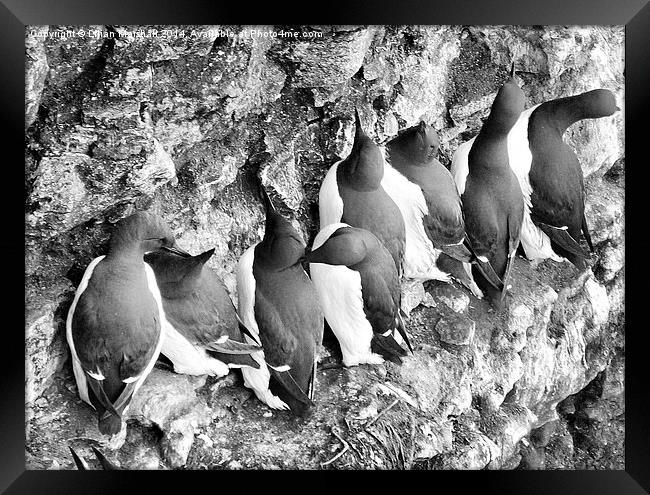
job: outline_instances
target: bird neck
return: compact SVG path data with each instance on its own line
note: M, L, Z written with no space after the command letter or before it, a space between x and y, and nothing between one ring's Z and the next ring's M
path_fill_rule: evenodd
M341 169L341 174L346 184L358 191L372 191L376 189L380 186L384 171L383 168L383 163L376 160L368 161L359 157L353 160L343 162Z
M434 153L428 154L420 150L415 152L411 151L406 151L399 148L395 148L388 150L388 161L392 167L402 172L411 166L420 167L425 167L432 161Z
M510 131L516 122L518 116L510 115L496 115L492 112L486 120L479 133L477 140L482 137L483 138L492 139L506 136Z
M561 98L547 102L542 105L544 112L548 115L557 131L562 134L573 124L580 120L587 118L593 118L602 116L589 111L589 107L584 104L582 95Z
M107 259L118 259L136 261L144 262L143 259L145 253L140 244L134 243L115 243L110 245L107 255Z
M468 167L470 173L480 170L491 170L491 174L508 166L507 162L504 163L500 158L506 145L506 141L507 135L494 128L484 126L476 138L468 155Z

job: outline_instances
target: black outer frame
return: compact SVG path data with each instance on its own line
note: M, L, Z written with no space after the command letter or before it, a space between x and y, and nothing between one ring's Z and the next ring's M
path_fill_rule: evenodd
M239 5L166 0L95 2L87 0L2 0L0 7L0 60L2 64L3 82L0 86L5 144L1 150L14 152L2 170L12 174L3 193L3 234L0 240L1 259L5 260L3 301L19 325L25 321L19 315L21 291L16 289L24 279L24 266L10 260L23 259L24 217L15 207L20 200L4 193L18 190L24 155L24 52L25 26L39 24L300 24L505 24L540 25L575 24L626 25L626 50L625 121L627 176L625 214L631 229L626 231L626 258L643 260L643 251L650 247L634 221L637 210L643 212L643 192L633 193L643 183L637 171L647 158L640 135L650 113L650 7L645 0L503 0L476 2L471 0L379 2L352 5L349 1L339 8L328 0L317 6L318 15L304 15L305 5L295 7L292 12L303 14L300 19L289 17L290 10L272 1L253 8L242 1ZM638 325L644 291L626 290L627 314L626 370L626 471L597 471L431 472L387 473L386 482L404 483L402 476L412 477L412 483L426 483L428 489L440 490L442 479L462 489L471 480L481 492L515 493L602 494L641 494L650 489L650 393L645 366L644 327ZM230 482L251 484L255 477L273 491L282 487L293 473L268 473L221 472L218 479L207 473L193 473L191 483L184 474L156 475L138 472L25 471L24 374L24 335L11 325L1 338L13 337L11 342L2 343L0 430L0 488L8 493L107 493L141 491L169 485L172 477L184 483L186 490L199 490L195 481L200 480L215 490L226 490ZM358 473L358 482L383 481L384 472L374 472L371 476ZM635 287L636 268L628 273L627 287ZM333 481L343 475L352 480L346 473L330 473L326 475ZM639 225L648 222L642 217Z

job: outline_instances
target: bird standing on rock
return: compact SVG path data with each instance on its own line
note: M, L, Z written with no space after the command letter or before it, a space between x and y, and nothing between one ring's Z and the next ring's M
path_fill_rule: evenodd
M259 339L264 352L251 354L260 364L260 369L242 368L245 386L253 389L259 399L273 409L289 409L297 415L305 415L314 404L315 374L317 362L317 350L322 341L324 322L316 291L312 282L300 264L306 246L290 222L277 212L266 192L261 188L266 208L265 232L262 241L251 247L242 255L237 267L238 309L244 323Z
M585 196L583 172L574 150L565 143L562 137L567 128L578 121L588 118L599 118L612 115L618 109L613 93L605 89L597 89L574 96L547 101L524 112L508 137L510 163L520 182L526 203L524 226L522 230L522 245L527 257L532 260L550 258L560 262L565 257L580 270L584 269L590 254L578 243L582 233L592 253L593 247L585 215Z
M97 410L99 431L104 434L115 435L121 431L123 417L132 398L151 371L160 352L163 341L162 324L165 318L160 295L153 270L142 259L146 252L162 248L180 252L175 246L175 240L169 228L159 216L145 212L139 212L118 221L110 238L108 253L93 260L86 269L67 316L66 335L72 358L73 369L80 397Z
M385 162L381 149L364 133L358 113L355 109L355 118L356 128L353 146L349 156L333 165L326 175L319 193L320 229L330 224L342 222L354 227L362 228L371 232L381 241L391 255L401 277L405 245L405 226L400 210L382 186Z
M582 233L592 253L593 248L584 211L585 205L584 178L576 153L564 142L562 137L567 128L579 120L609 116L619 110L612 92L605 89L597 89L570 97L554 99L534 106L522 112L508 135L508 161L519 182L525 202L524 216L521 232L521 244L528 259L538 261L549 258L559 262L568 259L579 269L583 269L590 254L578 243ZM467 174L467 156L474 141L473 139L460 146L454 157L454 178L462 191Z
M245 343L242 333L250 334L239 318L225 286L219 277L205 264L214 253L212 249L196 256L182 255L163 250L147 253L143 259L153 268L161 295L166 319L164 323L165 338L161 350L162 354L171 360L177 373L196 375L206 374L219 377L228 374L230 368L240 368L244 366L259 368L259 364L249 354L262 349L257 345Z
M398 274L390 253L374 235L366 230L352 227L343 223L329 224L321 230L316 237L311 251L304 256L304 261L310 263L310 272L318 293L325 317L341 345L344 366L352 366L365 363L378 364L387 359L401 364L401 358L408 353L397 340L403 340L412 352L400 310L401 297Z
M471 254L464 245L465 231L461 199L451 174L435 157L439 146L439 139L432 127L421 121L418 125L407 128L386 144L386 163L382 186L400 208L406 227L406 239L404 263L404 275L408 278L425 281L434 279L449 282L451 275L437 265L441 252L461 262L470 262ZM458 262L460 269L453 272L453 276L466 286L479 298L483 294Z
M519 183L509 164L507 138L508 134L516 122L524 107L525 100L523 92L515 82L513 64L510 77L497 93L489 114L480 131L466 153L463 147L459 148L452 159L452 172L461 196L464 210L467 239L467 246L473 255L472 272L478 285L495 307L499 307L506 291L513 260L520 241L520 233L524 212L524 201ZM465 182L458 170L465 167L463 157L467 157L468 174Z

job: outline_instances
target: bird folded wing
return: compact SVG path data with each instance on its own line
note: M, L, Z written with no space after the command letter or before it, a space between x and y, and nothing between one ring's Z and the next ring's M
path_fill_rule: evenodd
M449 256L459 261L467 263L471 262L472 258L472 254L467 247L463 244L459 244L455 245L442 245L438 247L442 251Z
M590 254L580 246L578 242L570 235L566 227L555 227L542 222L535 222L538 227L554 242L563 249L577 256L584 258L589 258Z
M254 352L263 350L260 346L253 344L248 344L229 339L228 339L223 342L218 342L218 341L207 343L206 348L213 351L226 354L240 355L245 354L250 354Z
M261 342L259 341L259 337L248 328L244 323L240 317L239 314L236 313L239 328L242 333L243 334L249 337L259 346L261 346Z
M583 211L582 222L582 232L592 253L594 252L594 248L589 230L585 214Z
M412 354L413 353L413 349L406 331L406 328L404 322L403 317L406 316L400 306L397 316L397 330L404 340Z
M273 376L294 399L302 403L310 406L314 406L314 402L310 398L301 388L290 373L290 369L285 371L278 371L278 369L287 369L280 366L276 367L269 365L269 367Z
M85 370L87 375L88 375L87 382L90 386L95 396L99 402L106 411L105 415L106 414L111 414L118 418L121 418L121 415L113 404L107 396L103 386L103 381L98 380L92 377L87 370Z
M504 290L502 291L501 298L502 300L507 288L511 269L516 255L517 250L520 244L521 229L522 225L521 217L508 216L507 220L508 232L508 242L509 250L503 278L503 284Z
M473 256L473 262L485 279L497 290L502 290L504 286L500 278L496 273L487 258L487 257L479 255L473 248L469 239L466 239L466 245L472 254Z
M394 339L391 329L384 334L374 332L371 344L372 351L381 354L384 358L395 362L401 364L401 356L407 356L407 351L401 347L397 341Z
M295 399L303 404L314 405L306 393L297 383L291 373L291 368L289 364L297 353L307 351L300 348L299 343L291 331L287 328L274 305L260 291L256 291L255 315L263 345L266 362L271 373L287 392Z
M115 408L119 413L121 417L121 415L131 399L138 385L139 380L137 380L132 382L126 383L125 386L120 395L115 402Z
M308 391L308 395L309 399L313 400L314 399L315 391L315 381L316 383L315 377L318 361L316 353L314 356L314 362L312 372L310 378Z

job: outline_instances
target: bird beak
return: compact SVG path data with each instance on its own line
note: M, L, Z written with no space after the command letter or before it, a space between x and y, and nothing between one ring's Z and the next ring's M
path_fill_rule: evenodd
M182 249L175 244L172 246L163 246L162 249L181 256L185 257L189 257L192 255L186 251Z

